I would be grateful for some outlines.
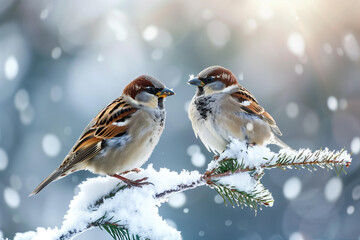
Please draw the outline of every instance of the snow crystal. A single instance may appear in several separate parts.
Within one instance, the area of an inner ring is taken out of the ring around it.
[[[216,195],[214,198],[215,203],[220,204],[224,202],[223,198],[219,195]]]
[[[299,194],[301,191],[302,185],[300,179],[296,177],[291,177],[293,178],[289,178],[285,183],[283,187],[283,193],[285,197],[286,198],[292,200],[290,199],[295,199]]]
[[[325,53],[330,54],[333,52],[333,48],[332,47],[329,43],[326,43],[323,45],[323,49]]]
[[[324,193],[326,198],[329,202],[333,202],[337,200],[340,196],[342,191],[343,185],[341,179],[337,177],[332,177],[328,182],[325,187]]]
[[[43,20],[44,20],[48,17],[49,13],[49,9],[43,9],[40,14],[40,19]]]
[[[35,113],[34,114],[34,110],[33,107],[29,104],[26,109],[20,112],[20,119],[22,123],[22,124],[27,125],[28,125],[33,121]]]
[[[10,178],[10,183],[11,187],[17,190],[20,190],[22,186],[22,182],[20,177],[16,175],[11,175]]]
[[[288,48],[294,55],[301,56],[304,54],[305,50],[305,42],[303,36],[298,33],[291,33],[288,38],[287,40],[287,44]]]
[[[128,30],[126,24],[123,24],[127,22],[127,18],[125,14],[118,10],[113,10],[109,15],[108,13],[107,22],[106,20],[107,25],[112,32],[113,32],[115,36],[118,41],[123,42],[128,38]]]
[[[162,58],[164,54],[163,55],[163,50],[161,49],[154,49],[151,54],[152,59],[154,60],[158,60],[162,59]]]
[[[43,137],[42,142],[42,147],[45,154],[51,157],[54,157],[58,155],[61,149],[61,145],[60,141],[56,135],[52,134],[47,134]]]
[[[225,221],[225,226],[229,227],[230,226],[232,225],[232,221],[228,219],[228,220]]]
[[[197,145],[195,144],[190,145],[187,149],[187,154],[190,156],[195,155],[193,154],[197,153],[201,152],[201,148]]]
[[[251,18],[249,19],[247,19],[246,23],[248,28],[250,29],[248,30],[255,31],[257,28],[257,24],[256,20],[255,20]]]
[[[195,78],[195,75],[194,74],[190,74],[189,76],[189,80],[191,80]]]
[[[4,72],[5,76],[8,80],[12,80],[18,75],[19,67],[17,59],[12,55],[6,59],[4,67]]]
[[[186,202],[186,197],[185,193],[181,192],[177,193],[169,197],[168,202],[169,205],[174,208],[179,208],[183,207]]]
[[[358,154],[360,151],[360,137],[355,137],[351,142],[351,150],[353,153],[354,154]]]
[[[8,156],[5,150],[1,148],[0,149],[0,171],[2,171],[6,169],[8,164]]]
[[[286,112],[288,116],[288,117],[292,118],[296,118],[297,117],[299,112],[299,108],[297,104],[293,102],[291,102],[287,104],[286,108]]]
[[[58,102],[62,99],[63,95],[63,93],[62,88],[58,85],[56,85],[52,87],[50,93],[50,97],[53,102]]]
[[[348,215],[352,215],[354,213],[355,209],[356,208],[352,205],[351,205],[347,207],[347,211],[346,209]]]
[[[357,185],[357,187],[356,185],[352,191],[352,197],[355,201],[360,199],[360,185]]]
[[[358,61],[360,57],[360,50],[359,45],[354,35],[349,33],[349,34],[346,35],[343,40],[343,47],[348,58],[353,61]]]
[[[97,62],[103,62],[104,60],[104,56],[101,54],[99,54],[97,58]]]
[[[213,45],[220,48],[224,47],[229,41],[231,36],[231,33],[229,27],[224,23],[220,21],[216,20],[214,20],[207,25],[206,30],[208,37]]]
[[[62,54],[62,51],[60,47],[54,47],[56,48],[52,49],[51,56],[54,60],[55,58],[55,60],[60,58]]]
[[[319,120],[318,116],[314,113],[309,113],[305,115],[303,122],[303,126],[306,133],[310,135],[314,134],[318,130],[319,124]]]
[[[14,98],[14,103],[17,110],[22,111],[26,109],[28,107],[29,103],[29,96],[28,92],[24,89],[21,89],[17,91]]]
[[[330,110],[332,111],[336,111],[338,107],[338,99],[337,101],[336,97],[332,96],[329,96],[327,100],[327,105],[329,109]]]
[[[305,240],[305,239],[302,233],[298,232],[295,232],[291,234],[289,238],[289,240]]]
[[[254,126],[253,125],[251,122],[248,122],[246,125],[247,132],[248,131],[252,131]]]
[[[189,209],[188,208],[184,208],[183,211],[185,214],[189,213]]]
[[[203,231],[199,231],[198,235],[201,237],[203,237],[205,234],[205,232]]]
[[[204,154],[200,152],[196,152],[198,153],[194,153],[191,157],[191,160],[192,164],[196,167],[202,167],[204,166],[206,162],[206,158]]]
[[[5,202],[9,207],[13,208],[17,208],[20,204],[20,197],[16,190],[12,188],[8,187],[7,186],[4,190],[4,198]]]
[[[205,9],[201,12],[203,13],[201,14],[203,19],[208,20],[212,19],[214,17],[214,13],[209,9]]]
[[[303,72],[303,66],[300,64],[296,64],[294,69],[296,74],[301,75]]]
[[[339,56],[343,56],[344,54],[344,52],[342,48],[338,47],[336,50],[336,51]]]
[[[258,10],[258,14],[259,18],[263,19],[264,20],[269,20],[273,18],[273,12],[271,8],[269,6],[265,5],[261,5]]]
[[[103,216],[107,213],[115,221],[119,220],[119,224],[124,224],[129,230],[130,234],[137,234],[144,238],[159,239],[181,239],[180,232],[168,225],[165,220],[160,217],[158,212],[158,208],[167,198],[155,198],[155,194],[164,192],[165,190],[174,189],[179,185],[184,184],[191,184],[198,181],[201,177],[200,173],[196,171],[191,172],[185,171],[177,173],[164,168],[158,171],[154,170],[151,164],[139,173],[130,173],[125,176],[130,179],[139,179],[144,177],[148,177],[148,181],[155,185],[147,185],[140,188],[126,188],[111,198],[104,199],[103,197],[116,187],[119,182],[118,179],[111,177],[100,177],[88,179],[79,185],[80,191],[71,202],[67,214],[65,215],[63,224],[61,228],[47,228],[37,228],[36,232],[20,233],[16,234],[14,240],[37,239],[56,239],[63,233],[73,230],[83,230],[90,222],[95,221]],[[100,199],[104,200],[103,204],[97,205],[94,203]]]
[[[158,36],[159,30],[157,27],[158,26],[152,25],[148,25],[150,26],[147,26],[143,32],[143,34],[142,35],[145,41],[149,41],[148,42],[153,40]]]
[[[343,98],[339,100],[339,105],[340,109],[341,109],[343,110],[347,108],[348,104],[347,100]]]
[[[71,127],[68,126],[64,128],[64,134],[66,135],[70,135],[72,131]]]

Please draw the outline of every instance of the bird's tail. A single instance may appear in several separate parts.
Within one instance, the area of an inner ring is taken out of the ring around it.
[[[59,179],[59,177],[62,173],[63,172],[59,169],[57,169],[51,174],[36,187],[34,191],[30,194],[29,193],[29,197],[35,195],[39,192],[45,187],[52,182],[58,179]]]
[[[273,136],[273,141],[272,139],[271,143],[276,145],[282,148],[292,150],[292,148],[285,143],[276,136]]]

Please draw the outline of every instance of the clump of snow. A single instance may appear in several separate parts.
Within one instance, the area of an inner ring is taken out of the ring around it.
[[[237,174],[236,174],[224,177],[220,179],[217,183],[222,185],[237,189],[238,191],[251,192],[255,187],[257,183],[257,181],[247,173],[239,173]]]
[[[127,227],[130,234],[138,235],[144,238],[157,239],[181,239],[180,232],[168,225],[166,221],[159,215],[158,208],[163,202],[167,201],[168,195],[160,198],[154,196],[170,189],[175,189],[178,185],[198,182],[201,177],[200,173],[196,171],[191,172],[185,171],[177,173],[164,168],[157,171],[150,164],[147,168],[139,173],[130,173],[125,176],[134,180],[148,177],[147,181],[153,183],[153,185],[145,185],[140,188],[134,187],[125,189],[120,191],[112,197],[105,199],[104,197],[115,188],[120,181],[112,177],[100,177],[88,179],[79,185],[80,191],[71,202],[67,213],[64,218],[63,224],[60,228],[37,228],[35,232],[29,232],[20,234],[16,234],[14,240],[37,239],[57,239],[63,234],[73,230],[81,232],[86,229],[89,223],[94,222],[106,214],[109,218],[113,217],[111,221],[116,222]],[[105,202],[102,204],[95,204],[100,198]]]
[[[275,153],[271,152],[269,148],[263,146],[259,146],[247,147],[245,142],[243,142],[237,139],[232,139],[226,150],[221,154],[218,160],[214,160],[209,163],[207,171],[210,171],[218,166],[219,161],[224,159],[229,158],[237,159],[239,163],[243,163],[245,167],[258,168],[262,165],[268,161],[265,159],[269,159],[273,157]]]
[[[195,78],[195,75],[194,74],[190,74],[189,76],[189,80],[191,80]]]

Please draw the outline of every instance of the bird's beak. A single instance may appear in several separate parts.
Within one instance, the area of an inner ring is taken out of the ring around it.
[[[167,88],[164,88],[164,89],[160,91],[157,93],[156,94],[157,97],[162,98],[160,97],[164,98],[168,96],[175,95],[175,92],[174,91]]]
[[[194,78],[190,80],[189,79],[188,84],[189,84],[200,87],[203,87],[205,84],[203,81],[198,78]]]

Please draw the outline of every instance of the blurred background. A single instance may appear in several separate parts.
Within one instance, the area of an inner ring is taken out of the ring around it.
[[[89,121],[106,105],[121,94],[124,86],[142,73],[153,75],[175,90],[177,95],[166,100],[167,114],[166,129],[148,163],[153,163],[156,169],[163,167],[179,172],[183,169],[205,171],[207,164],[213,157],[195,137],[187,116],[187,106],[195,91],[194,87],[185,84],[190,74],[196,74],[209,65],[221,65],[233,71],[241,83],[255,95],[261,104],[276,120],[283,133],[282,139],[295,149],[307,147],[313,150],[326,147],[339,150],[344,147],[353,154],[353,162],[346,174],[337,177],[335,171],[320,170],[313,172],[292,170],[284,171],[276,169],[267,172],[261,182],[274,194],[275,202],[273,208],[265,208],[256,215],[252,210],[225,206],[214,190],[203,187],[176,195],[160,208],[160,214],[181,231],[184,239],[316,240],[347,239],[360,239],[360,181],[359,172],[360,132],[360,1],[312,0],[251,0],[235,1],[197,0],[132,0],[36,0],[30,1],[0,0],[0,236],[12,238],[16,232],[32,231],[37,227],[59,227],[79,182],[94,175],[83,170],[50,185],[36,197],[28,198],[28,194],[59,165]],[[111,239],[106,233],[96,228],[81,235],[75,239]]]

